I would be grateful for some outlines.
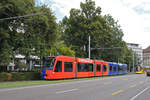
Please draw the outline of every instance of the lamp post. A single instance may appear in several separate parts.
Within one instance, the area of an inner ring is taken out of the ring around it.
[[[90,58],[90,51],[91,53],[90,48],[90,34],[89,37],[89,60]]]

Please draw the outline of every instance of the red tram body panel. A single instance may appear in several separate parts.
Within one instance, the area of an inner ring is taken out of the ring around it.
[[[102,76],[102,71],[103,61],[100,61],[96,60],[95,63],[95,76]]]
[[[108,62],[103,62],[103,76],[107,76],[108,74],[108,68],[109,70],[108,66]]]

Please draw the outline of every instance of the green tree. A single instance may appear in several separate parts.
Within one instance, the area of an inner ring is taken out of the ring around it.
[[[45,55],[52,55],[50,56],[61,55],[70,56],[74,57],[75,56],[75,52],[72,50],[72,46],[69,46],[69,47],[64,44],[63,42],[59,42],[59,43],[56,44],[58,45],[51,47],[53,48],[48,49],[45,51]]]
[[[64,30],[63,38],[66,44],[69,45],[73,45],[73,48],[76,52],[76,56],[81,57],[88,57],[88,38],[90,34],[92,42],[91,44],[91,47],[102,47],[102,45],[103,45],[101,41],[102,39],[108,41],[106,38],[107,38],[111,35],[110,34],[108,31],[109,27],[106,22],[102,15],[101,14],[101,8],[99,7],[95,7],[95,2],[90,0],[86,0],[86,2],[84,3],[81,2],[80,5],[81,9],[71,9],[69,18],[65,16],[62,22]]]
[[[114,20],[112,16],[108,14],[109,15],[105,15],[104,17],[106,21],[109,26],[110,30],[109,28],[109,33],[110,31],[111,35],[108,42],[106,43],[108,43],[108,47],[110,47],[113,49],[105,50],[104,52],[105,56],[104,54],[104,59],[107,60],[117,62],[120,60],[121,62],[125,59],[122,57],[126,55],[125,54],[124,52],[126,51],[127,47],[126,43],[124,42],[122,38],[123,36],[123,32],[120,26],[117,21]],[[113,48],[113,47],[117,47],[118,48]]]
[[[26,35],[24,36],[25,38],[25,44],[26,49],[27,49],[24,53],[27,55],[37,55],[41,57],[42,57],[46,49],[50,49],[54,43],[55,43],[58,38],[58,34],[57,29],[58,31],[58,26],[55,20],[56,20],[54,16],[53,15],[51,10],[45,6],[38,6],[40,7],[36,7],[35,12],[44,12],[44,14],[38,16],[34,16],[30,18],[27,19],[29,20],[25,20],[25,27]],[[25,48],[21,48],[24,50]]]
[[[70,16],[68,17],[64,17],[61,24],[62,25],[62,29],[63,35],[62,37],[65,42],[68,46],[71,45],[75,51],[75,55],[79,57],[88,57],[88,37],[91,36],[91,48],[95,48],[91,50],[91,55],[93,59],[102,59],[108,61],[125,63],[127,59],[124,57],[130,55],[130,51],[128,49],[126,44],[123,40],[122,38],[123,36],[123,32],[120,25],[119,26],[118,21],[115,21],[113,17],[110,15],[109,14],[107,15],[102,16],[101,13],[101,8],[95,6],[95,2],[91,0],[86,0],[85,4],[81,2],[80,5],[80,9],[71,9],[70,12]]]
[[[1,0],[0,3],[0,20],[1,18],[0,22],[0,58],[1,56],[0,62],[0,66],[6,66],[8,65],[10,61],[10,57],[14,57],[17,54],[22,54],[26,56],[27,58],[31,55],[34,55],[43,56],[44,51],[47,49],[51,48],[51,45],[56,42],[58,36],[57,31],[57,25],[55,17],[50,9],[45,6],[35,6],[35,4],[34,0]],[[35,14],[35,13],[40,15],[27,17],[22,18],[18,18],[12,19],[9,17],[13,17],[27,15]],[[6,20],[5,18],[10,18]]]
[[[44,52],[44,56],[49,56],[47,55],[52,56],[59,55],[70,56],[74,57],[75,56],[75,52],[76,51],[72,50],[72,45],[68,46],[64,43],[64,39],[62,38],[63,32],[63,26],[62,28],[61,23],[59,23],[57,27],[57,34],[56,35],[58,36],[55,36],[57,41],[52,43],[51,44],[51,48],[45,50],[47,51]]]

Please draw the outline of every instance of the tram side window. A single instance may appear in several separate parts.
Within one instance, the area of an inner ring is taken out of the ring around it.
[[[121,71],[123,71],[123,67],[121,65]]]
[[[62,72],[62,61],[57,61],[56,67],[55,68],[55,72]]]
[[[124,71],[124,67],[122,67],[122,71]]]
[[[93,72],[93,64],[83,63],[78,63],[78,72]]]
[[[122,66],[119,66],[118,69],[118,71],[122,71]]]
[[[120,66],[118,66],[118,71],[120,71]]]
[[[107,70],[107,66],[105,65],[103,65],[103,71],[106,72]]]
[[[112,71],[112,66],[110,66],[110,71]]]
[[[97,64],[97,72],[100,72],[101,70],[101,65],[99,64]]]
[[[93,64],[88,64],[89,69],[88,72],[93,72]]]
[[[123,71],[126,71],[127,67],[123,67]]]
[[[85,63],[78,63],[78,72],[87,72],[87,67]]]
[[[64,62],[64,72],[72,72],[73,70],[73,63],[71,62]]]
[[[117,67],[116,66],[113,67],[115,72],[116,70],[117,72]]]

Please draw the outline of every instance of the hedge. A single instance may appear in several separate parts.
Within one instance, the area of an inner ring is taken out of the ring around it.
[[[0,73],[0,79],[1,83],[3,81],[18,81],[31,80],[39,80],[40,78],[40,72],[4,72]]]

